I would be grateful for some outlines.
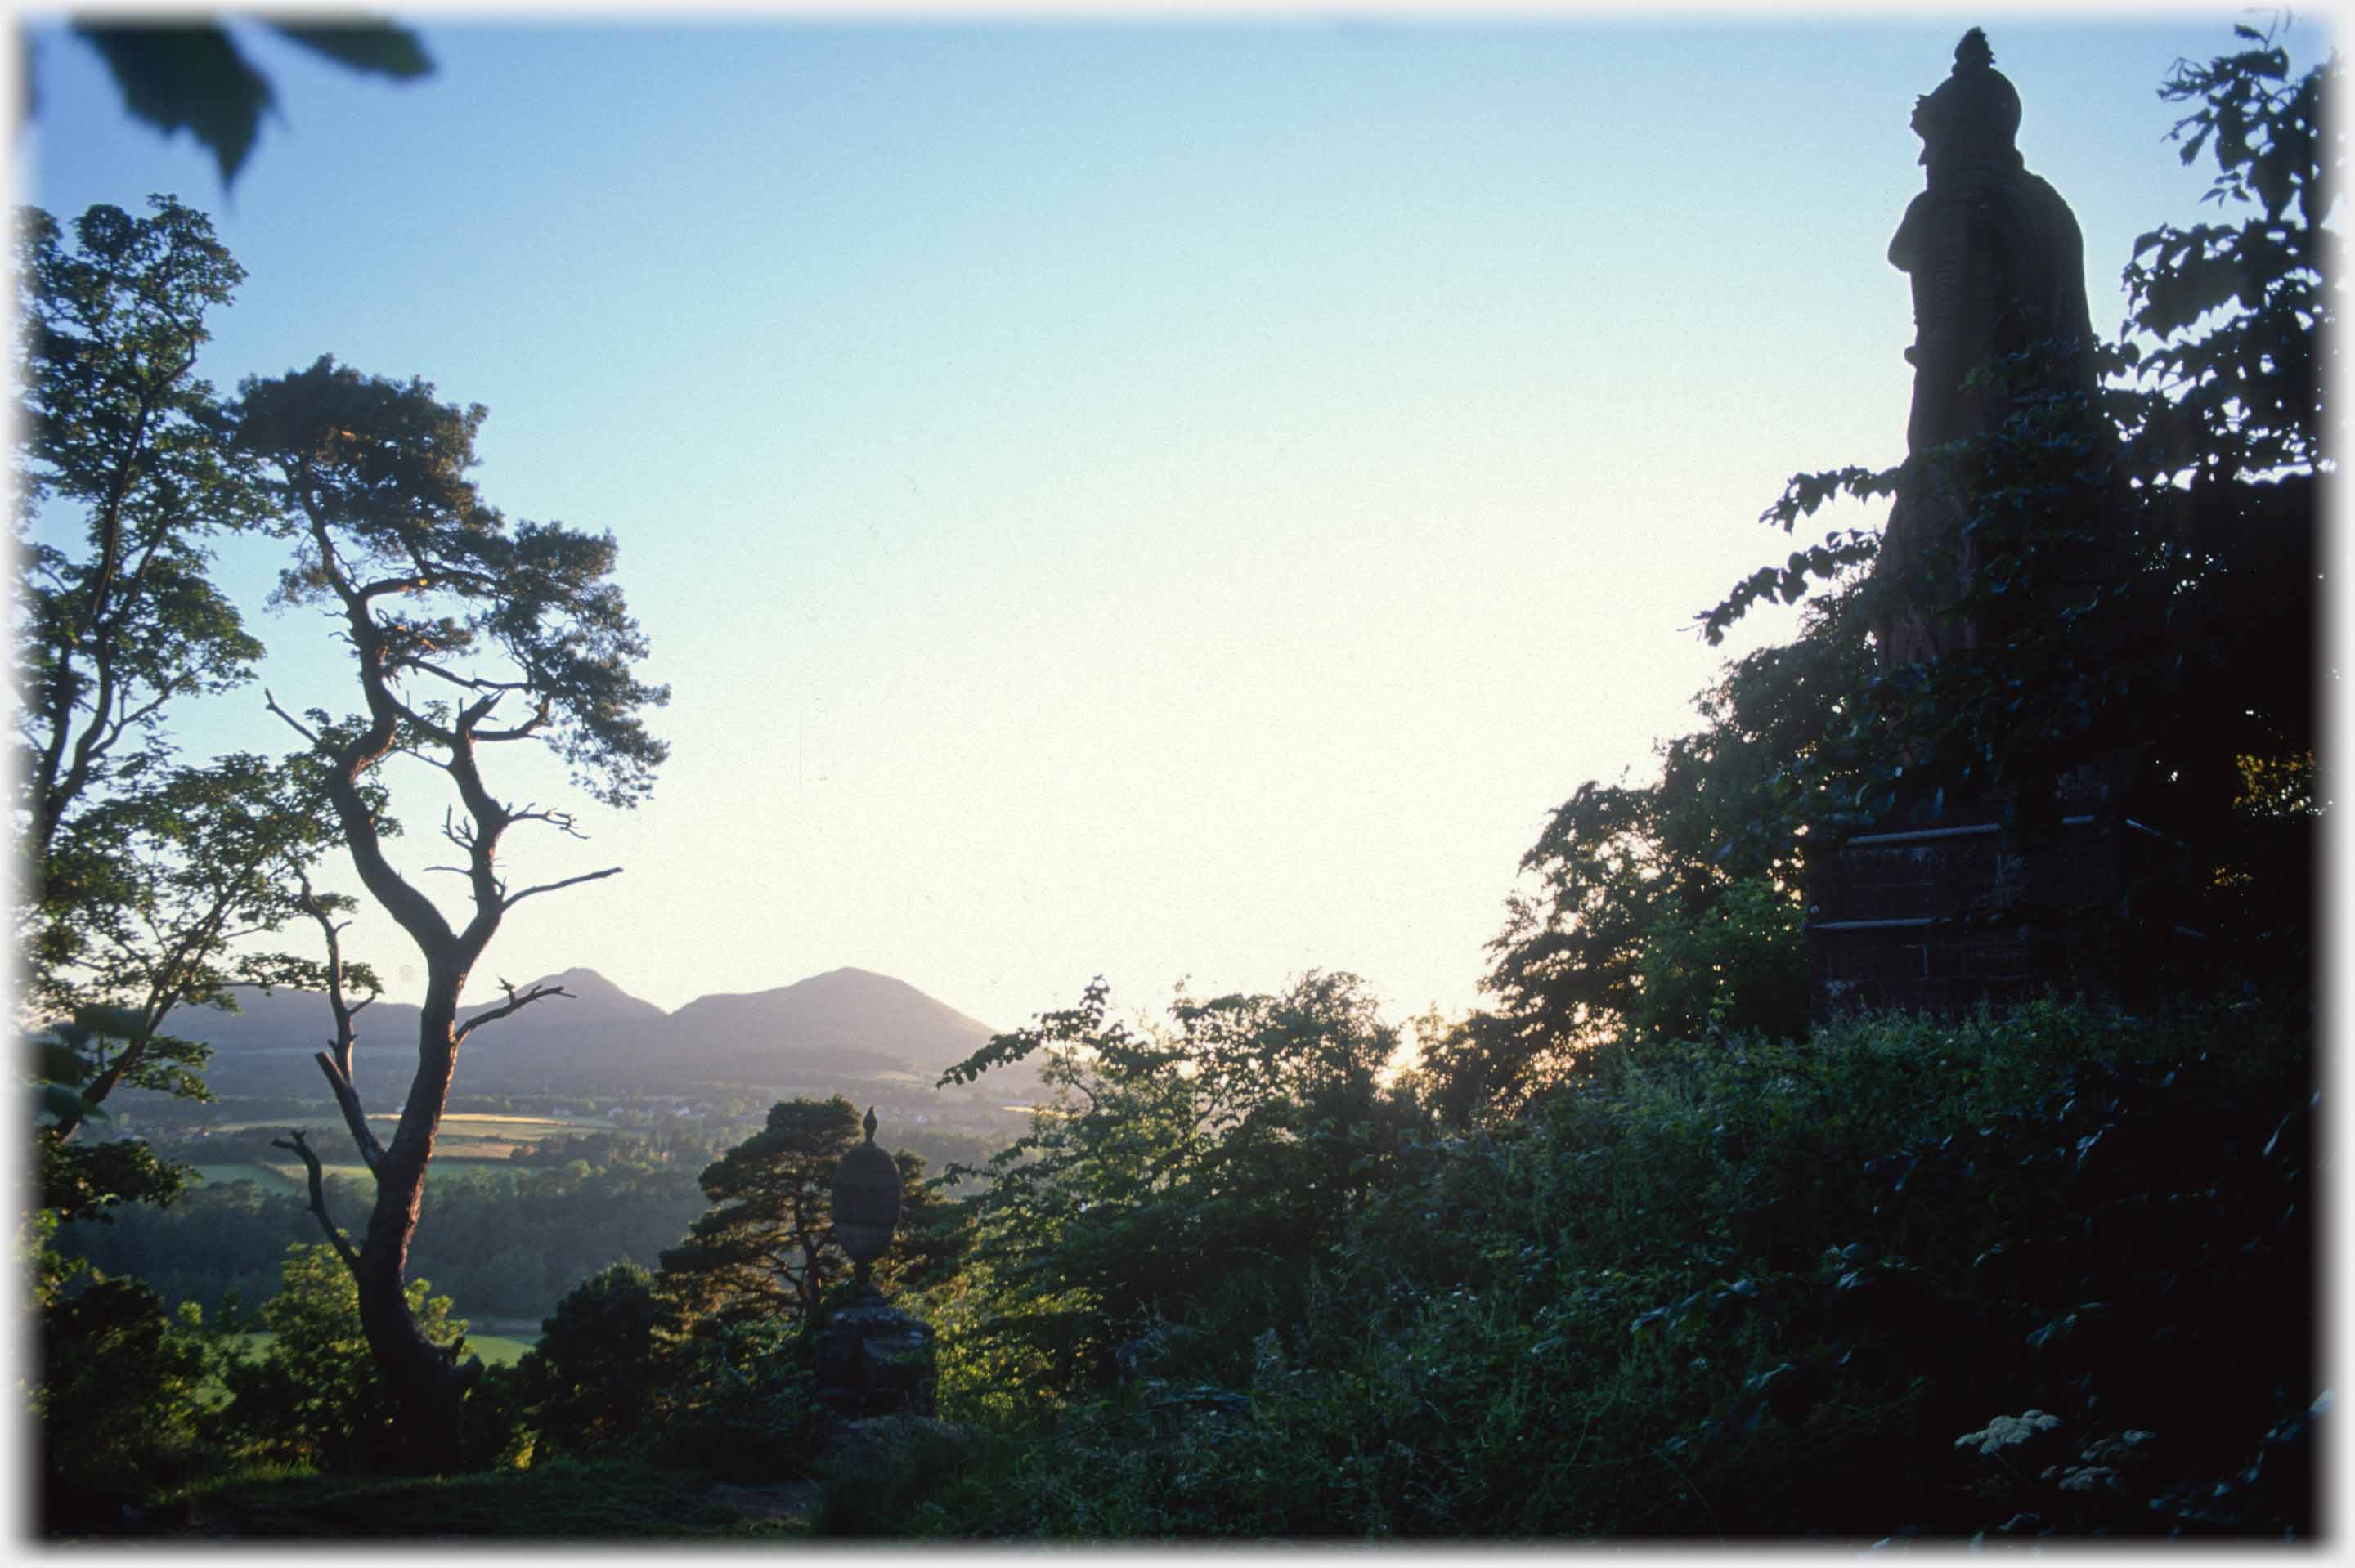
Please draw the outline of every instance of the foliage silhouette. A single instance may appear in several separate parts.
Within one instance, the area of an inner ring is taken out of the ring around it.
[[[116,85],[127,113],[168,137],[185,130],[214,155],[224,188],[233,185],[257,139],[262,118],[277,107],[271,81],[248,60],[227,28],[212,24],[137,25],[78,21],[69,29],[100,54]],[[434,68],[412,32],[389,22],[302,22],[277,20],[259,23],[283,38],[355,72],[402,81],[430,75]],[[37,113],[37,97],[27,70],[27,116]]]

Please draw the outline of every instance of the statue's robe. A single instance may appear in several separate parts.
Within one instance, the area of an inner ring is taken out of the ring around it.
[[[2055,365],[2054,373],[2087,392],[2094,386],[2093,332],[2084,288],[2082,234],[2070,208],[2048,183],[2021,167],[2013,160],[1933,170],[1928,188],[1912,202],[1890,247],[1889,260],[1912,279],[1917,341],[1908,355],[1917,367],[1907,435],[1909,457],[1998,428],[2023,388],[1993,385],[1966,389],[1961,384],[1972,370],[2048,340],[2073,343],[2080,352]],[[1892,583],[1920,573],[1928,600],[1887,614],[1877,630],[1883,666],[1931,658],[1977,641],[1976,630],[1965,617],[1931,614],[1933,607],[1956,599],[1975,567],[1961,526],[1971,511],[1964,475],[1924,463],[1898,489],[1876,573]]]

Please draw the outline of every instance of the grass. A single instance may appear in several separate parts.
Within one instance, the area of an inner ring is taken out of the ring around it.
[[[269,1192],[296,1195],[304,1191],[304,1182],[275,1167],[248,1162],[233,1163],[201,1163],[193,1167],[201,1181],[208,1183],[224,1184],[240,1181],[252,1181]]]
[[[715,1499],[710,1478],[698,1472],[664,1470],[631,1462],[553,1462],[530,1468],[442,1478],[367,1478],[249,1472],[186,1493],[176,1510],[196,1534],[232,1531],[237,1536],[357,1538],[395,1536],[615,1539],[794,1537],[806,1532],[800,1519],[750,1516]]]
[[[489,1365],[509,1365],[518,1361],[532,1346],[533,1340],[510,1336],[468,1333],[467,1349]],[[251,1331],[230,1336],[231,1341],[248,1355],[257,1358],[265,1353],[277,1336],[266,1331]]]
[[[532,1341],[519,1338],[499,1335],[469,1333],[466,1347],[473,1353],[480,1356],[487,1365],[511,1365],[519,1360],[532,1346]]]

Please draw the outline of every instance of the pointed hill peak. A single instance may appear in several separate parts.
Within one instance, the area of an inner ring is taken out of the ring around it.
[[[666,1016],[659,1007],[631,995],[593,969],[576,967],[517,985],[519,993],[536,987],[560,988],[567,995],[536,1003],[535,1008],[568,1009],[576,1012],[592,1011],[601,1015],[617,1014],[649,1019]],[[498,998],[495,997],[461,1008],[462,1016],[498,1004]],[[491,977],[495,987],[498,978]]]
[[[752,993],[713,994],[697,998],[671,1015],[676,1025],[691,1035],[716,1038],[723,1035],[768,1047],[797,1049],[830,1044],[903,1055],[930,1068],[936,1061],[956,1060],[989,1036],[990,1029],[902,980],[870,971],[844,967],[787,985]]]

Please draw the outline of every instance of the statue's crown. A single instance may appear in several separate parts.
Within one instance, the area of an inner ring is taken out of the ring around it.
[[[1923,101],[1915,123],[1925,143],[1924,161],[1935,166],[1984,163],[2016,164],[2019,159],[2013,143],[2022,113],[2019,94],[2008,79],[1993,69],[1993,52],[1982,28],[1973,27],[1956,43],[1950,77]]]

